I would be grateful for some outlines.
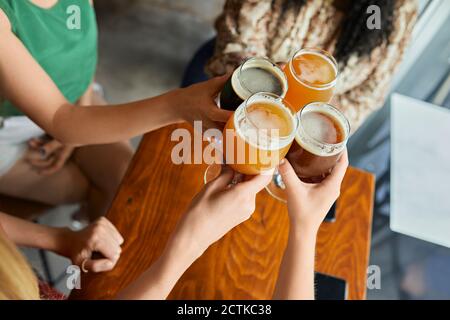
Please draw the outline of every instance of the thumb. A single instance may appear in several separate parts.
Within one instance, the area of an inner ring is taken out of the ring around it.
[[[299,179],[292,166],[287,159],[283,159],[280,163],[278,170],[281,176],[286,187],[286,192],[289,194],[287,195],[295,193],[295,190],[298,186],[303,184],[300,179]]]
[[[113,269],[115,264],[114,262],[108,259],[88,259],[84,264],[84,269],[93,272],[97,273],[98,272],[103,272],[108,271]]]
[[[58,149],[63,146],[62,145],[62,144],[56,140],[52,140],[40,147],[40,151],[43,157],[47,157],[52,154]]]
[[[242,182],[237,185],[235,189],[242,189],[242,192],[251,192],[255,194],[256,194],[268,185],[273,177],[274,169],[273,169],[262,172],[258,175],[254,176],[249,180]]]
[[[210,189],[215,190],[222,190],[224,189],[231,183],[234,176],[234,171],[228,166],[222,166],[222,169],[220,175],[215,179],[208,184]]]
[[[225,84],[231,75],[231,73],[224,74],[224,75],[212,78],[213,79],[208,80],[208,87],[209,91],[211,94],[212,95],[218,94],[223,88]]]
[[[233,115],[233,111],[226,110],[215,107],[213,113],[211,117],[212,120],[219,122],[223,122],[223,123],[227,122],[232,115]]]
[[[44,143],[43,139],[39,138],[33,138],[28,141],[28,146],[32,148],[37,149],[43,145]]]

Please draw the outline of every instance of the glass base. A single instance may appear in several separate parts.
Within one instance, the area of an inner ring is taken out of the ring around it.
[[[268,193],[273,197],[278,200],[284,203],[287,203],[287,198],[285,190],[285,185],[280,174],[279,175],[278,170],[276,170],[269,185],[265,188]]]
[[[207,184],[215,179],[220,175],[222,171],[223,165],[219,164],[211,164],[213,165],[209,165],[204,174],[204,183]],[[236,185],[243,181],[245,181],[248,177],[243,174],[236,172],[235,171],[233,177],[228,186],[229,187],[231,187]]]

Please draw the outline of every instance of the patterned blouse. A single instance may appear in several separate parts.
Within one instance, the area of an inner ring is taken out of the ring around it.
[[[287,61],[296,50],[303,47],[319,47],[333,54],[344,14],[335,7],[332,0],[308,0],[298,13],[293,10],[284,13],[283,18],[279,20],[285,0],[227,0],[223,12],[216,22],[217,36],[215,53],[206,66],[206,71],[211,75],[219,75],[234,69],[248,56],[266,56],[276,62]],[[340,66],[340,76],[332,103],[342,110],[349,119],[353,133],[372,112],[382,107],[387,94],[392,77],[401,61],[410,38],[417,15],[417,2],[413,0],[397,0],[395,6],[393,31],[388,42],[374,49],[370,55],[361,57],[355,54],[350,57],[345,67]]]

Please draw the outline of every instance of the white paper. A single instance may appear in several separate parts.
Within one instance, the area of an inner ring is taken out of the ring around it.
[[[392,230],[414,237],[445,246],[450,247],[450,110],[397,94],[393,94],[392,98],[391,121],[391,216],[390,225]]]

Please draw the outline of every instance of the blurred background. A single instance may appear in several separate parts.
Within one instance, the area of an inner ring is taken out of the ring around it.
[[[224,0],[95,0],[99,27],[99,66],[96,80],[103,86],[108,103],[118,103],[156,95],[180,86],[184,70],[197,49],[205,42],[213,37],[215,32],[213,26],[215,19],[222,10]],[[349,145],[351,164],[375,174],[377,179],[370,264],[379,266],[381,270],[381,289],[368,290],[368,299],[450,299],[450,250],[447,246],[450,242],[450,206],[442,203],[429,203],[430,219],[435,206],[440,206],[442,221],[435,221],[435,225],[448,226],[448,239],[432,240],[425,235],[434,233],[433,227],[417,232],[408,222],[429,213],[418,210],[407,217],[401,214],[402,202],[409,201],[400,194],[391,192],[391,178],[396,180],[397,187],[401,189],[402,179],[396,176],[396,168],[391,165],[391,146],[397,142],[391,140],[391,128],[397,125],[391,122],[391,100],[389,96],[384,107],[371,117],[351,139]],[[431,103],[441,108],[450,108],[450,0],[422,0],[420,4],[420,17],[414,32],[414,38],[403,63],[394,80],[392,91],[415,99],[419,102]],[[66,293],[64,271],[69,262],[50,253],[44,253],[25,248],[26,254],[39,272],[53,281],[58,289]],[[41,222],[56,225],[68,225],[70,214],[60,215],[61,211],[70,213],[74,208],[60,206],[41,218]],[[439,188],[450,191],[450,172],[445,172]],[[410,197],[422,197],[426,196],[412,193]],[[139,139],[134,139],[133,145],[138,146]],[[392,209],[392,202],[396,203],[395,210]],[[392,223],[393,215],[397,219]]]

